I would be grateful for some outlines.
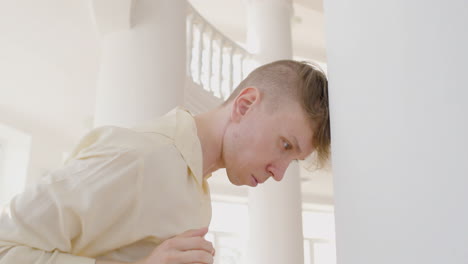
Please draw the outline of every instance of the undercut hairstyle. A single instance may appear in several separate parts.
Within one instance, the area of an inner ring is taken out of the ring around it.
[[[244,89],[250,87],[254,87],[259,90],[268,107],[273,111],[283,105],[282,100],[293,100],[300,103],[309,120],[313,133],[313,137],[312,142],[317,159],[318,167],[323,167],[329,159],[331,138],[330,127],[328,89],[328,82],[325,73],[317,66],[307,62],[300,62],[292,60],[280,60],[259,67],[250,73],[237,87],[223,105],[227,104],[236,98],[239,93]]]

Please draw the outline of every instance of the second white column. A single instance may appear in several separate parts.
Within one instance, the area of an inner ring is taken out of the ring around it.
[[[298,164],[294,163],[289,166],[283,180],[279,183],[271,179],[262,185],[250,190],[249,195],[250,237],[248,245],[248,263],[255,264],[261,263],[276,264],[292,263],[296,264],[303,263],[304,258],[303,247],[302,214],[302,199]],[[290,22],[292,13],[292,4],[290,0],[247,0],[248,21],[247,25],[249,49],[256,54],[256,58],[259,64],[263,64],[282,59],[292,59],[292,51],[291,28]]]

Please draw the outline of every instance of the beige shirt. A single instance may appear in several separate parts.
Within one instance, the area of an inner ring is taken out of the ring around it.
[[[208,185],[202,174],[202,152],[194,119],[187,111],[179,108],[165,116],[134,129],[107,127],[95,129],[82,139],[64,166],[47,176],[41,183],[17,196],[2,210],[0,218],[0,264],[28,264],[32,263],[81,264],[95,263],[95,258],[122,261],[135,261],[146,256],[163,240],[190,229],[208,226],[211,218],[211,208]]]

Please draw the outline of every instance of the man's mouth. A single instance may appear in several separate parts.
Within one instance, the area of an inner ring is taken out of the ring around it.
[[[257,179],[252,175],[251,176],[251,185],[252,187],[256,187],[258,184],[259,183]]]

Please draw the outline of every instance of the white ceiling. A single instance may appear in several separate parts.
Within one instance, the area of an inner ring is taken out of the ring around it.
[[[324,21],[321,0],[295,0],[293,3],[292,33],[293,51],[295,57],[311,59],[322,63],[326,63],[324,28]],[[193,7],[212,24],[227,36],[235,41],[242,43],[246,43],[246,1],[225,0],[221,1],[217,0],[189,0]]]

